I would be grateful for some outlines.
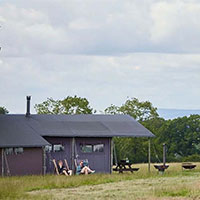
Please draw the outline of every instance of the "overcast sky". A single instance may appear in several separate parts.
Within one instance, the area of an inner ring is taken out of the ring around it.
[[[191,109],[200,109],[200,0],[194,0],[75,0],[0,0],[0,44],[2,48],[0,52],[0,106],[4,106],[12,113],[25,113],[25,95],[32,95],[32,106],[45,100],[48,96],[57,99],[62,99],[67,96],[77,95],[88,99],[92,107],[98,110],[103,110],[112,103],[119,106],[129,97],[135,97],[142,101],[150,100],[155,107],[162,108]]]

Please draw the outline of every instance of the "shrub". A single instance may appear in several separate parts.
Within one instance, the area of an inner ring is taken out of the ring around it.
[[[182,162],[199,162],[200,160],[200,155],[196,154],[195,154],[185,157],[182,158]]]

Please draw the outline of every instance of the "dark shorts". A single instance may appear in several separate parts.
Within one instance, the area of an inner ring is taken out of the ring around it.
[[[64,169],[58,174],[65,174],[64,171],[69,175],[70,175],[70,172],[68,170]]]

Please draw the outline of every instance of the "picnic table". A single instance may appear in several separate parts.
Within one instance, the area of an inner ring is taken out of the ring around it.
[[[122,161],[118,162],[115,168],[113,168],[113,171],[118,171],[119,173],[123,173],[125,171],[130,171],[132,174],[134,171],[138,171],[139,169],[140,168],[135,168],[131,167],[132,163],[126,160],[120,160]]]

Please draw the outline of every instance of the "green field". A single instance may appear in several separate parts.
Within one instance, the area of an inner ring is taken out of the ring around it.
[[[198,168],[189,171],[181,169],[181,163],[171,163],[165,174],[159,174],[152,166],[150,175],[147,170],[147,164],[133,165],[136,167],[141,167],[139,171],[133,174],[129,173],[120,174],[114,173],[112,175],[104,174],[97,174],[85,176],[75,176],[69,177],[52,175],[44,176],[34,176],[10,177],[0,178],[0,199],[71,199],[79,199],[83,200],[88,199],[135,199],[139,200],[152,199],[182,199],[180,200],[189,199],[200,199],[200,163],[196,163]]]

